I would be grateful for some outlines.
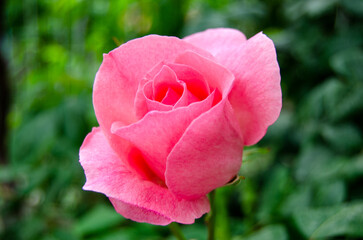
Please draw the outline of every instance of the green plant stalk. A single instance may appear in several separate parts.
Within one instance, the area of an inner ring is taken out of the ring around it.
[[[179,240],[187,240],[183,234],[180,227],[177,223],[173,222],[169,224],[169,227],[173,235]]]
[[[216,216],[216,212],[215,195],[215,190],[213,190],[213,191],[209,193],[209,198],[210,202],[211,210],[209,214],[207,219],[208,233],[208,240],[215,240],[215,230]]]
[[[214,230],[215,238],[216,239],[230,240],[231,238],[230,227],[230,223],[228,213],[228,201],[231,191],[234,188],[230,186],[224,186],[226,187],[219,188],[215,190],[214,204],[216,209],[218,210],[217,214],[213,214],[215,215],[215,226],[216,226]]]

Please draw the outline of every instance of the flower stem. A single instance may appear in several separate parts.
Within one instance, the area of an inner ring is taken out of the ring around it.
[[[169,224],[169,227],[173,235],[179,240],[186,240],[186,239],[182,232],[180,226],[175,222],[173,222]]]
[[[207,221],[208,229],[208,240],[215,240],[215,231],[216,213],[215,195],[215,190],[209,193],[209,197],[211,208],[210,214]]]

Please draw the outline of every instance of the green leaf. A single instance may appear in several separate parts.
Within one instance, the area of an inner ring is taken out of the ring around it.
[[[340,176],[341,176],[344,178],[352,179],[360,176],[363,176],[363,154],[360,154],[354,158],[350,159],[350,161],[345,163],[340,172]]]
[[[330,103],[330,109],[328,110],[329,116],[332,120],[336,122],[349,117],[363,110],[363,102],[361,96],[363,96],[363,84],[358,84],[356,85],[344,90],[345,95],[339,99],[339,101]]]
[[[349,153],[356,150],[360,150],[360,149],[363,144],[363,139],[360,133],[360,131],[355,125],[351,124],[340,124],[342,125],[330,126],[332,125],[327,125],[323,126],[322,131],[322,135],[325,140],[330,143],[333,148],[339,151],[343,152],[347,152]]]
[[[349,11],[353,13],[358,15],[359,16],[363,16],[363,1],[359,0],[341,0],[341,5]]]
[[[300,182],[321,184],[326,181],[334,181],[337,179],[351,179],[363,175],[363,155],[361,154],[351,158],[342,156],[342,157],[334,155],[330,149],[320,146],[316,144],[305,147],[299,157],[297,162],[295,175],[296,179]]]
[[[317,189],[316,193],[314,197],[316,207],[317,206],[327,206],[336,205],[343,202],[346,196],[346,188],[344,182],[340,180],[334,180],[336,181],[331,181],[321,182],[321,183],[317,185]]]
[[[298,228],[305,237],[314,239],[317,238],[323,238],[337,236],[350,236],[363,237],[363,202],[358,202],[356,203],[349,203],[349,204],[323,208],[313,209],[306,209],[302,211],[298,211],[294,214],[293,218]]]
[[[304,184],[306,185],[299,185],[286,199],[282,205],[283,206],[281,209],[281,213],[286,216],[289,216],[298,209],[305,209],[309,207],[311,203],[312,199],[312,186],[310,185]]]
[[[24,124],[20,128],[15,130],[11,139],[10,146],[11,152],[11,157],[14,162],[19,162],[22,164],[25,162],[39,161],[42,155],[46,153],[52,145],[55,139],[56,135],[56,128],[57,118],[56,111],[52,110],[48,110],[41,113],[35,116]]]
[[[319,16],[328,11],[333,9],[337,1],[338,0],[307,0],[309,1],[304,1],[305,5],[304,7],[306,12],[309,16]]]
[[[133,239],[132,236],[132,234],[128,231],[130,230],[121,229],[119,230],[109,232],[105,232],[99,236],[98,236],[94,238],[89,239],[91,240],[112,240],[129,239]]]
[[[269,221],[270,219],[274,219],[279,211],[281,204],[287,196],[291,189],[291,179],[289,174],[289,170],[284,167],[280,166],[275,168],[271,175],[268,177],[267,184],[265,184],[261,197],[260,207],[257,214],[259,220],[264,223]]]
[[[344,164],[339,158],[335,157],[333,153],[327,148],[320,145],[315,144],[306,146],[302,151],[298,159],[295,173],[296,179],[300,182],[315,182],[320,181],[323,179],[327,179],[333,176],[339,171]]]
[[[280,225],[269,225],[253,233],[246,237],[236,237],[232,239],[235,240],[286,240],[288,239],[288,235],[286,230],[284,226]]]
[[[336,110],[337,105],[342,99],[344,95],[345,91],[345,86],[342,82],[337,79],[330,79],[327,80],[310,91],[302,105],[301,109],[299,110],[299,114],[302,121],[306,122],[307,120],[311,121],[321,119],[323,118],[332,111]]]
[[[76,233],[83,236],[105,230],[115,226],[125,221],[126,220],[111,207],[103,204],[99,204],[83,216],[81,218],[77,223],[74,228]]]
[[[45,240],[55,240],[53,239],[62,240],[80,240],[82,239],[78,237],[70,232],[69,231],[68,229],[63,229],[59,228],[59,229],[54,230],[56,231],[49,232],[47,236],[42,239]]]
[[[206,226],[204,226],[200,224],[194,224],[190,225],[185,225],[181,226],[182,231],[185,236],[187,239],[191,239],[206,240],[208,235]],[[171,240],[175,240],[175,238],[170,238]]]
[[[358,81],[362,79],[361,77],[363,74],[363,70],[362,66],[363,62],[363,51],[359,48],[356,49],[352,48],[347,50],[346,50],[336,53],[332,58],[330,63],[334,71],[347,77],[347,80],[352,81]]]

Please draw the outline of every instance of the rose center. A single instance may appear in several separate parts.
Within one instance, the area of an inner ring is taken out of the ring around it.
[[[171,88],[168,88],[168,89],[164,97],[161,101],[161,103],[168,105],[174,105],[180,98],[181,96],[182,95]]]

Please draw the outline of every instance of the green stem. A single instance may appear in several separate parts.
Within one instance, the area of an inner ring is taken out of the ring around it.
[[[173,222],[169,224],[169,227],[174,236],[179,240],[186,240],[186,239],[182,232],[180,227],[177,223]]]
[[[215,231],[216,213],[215,195],[215,190],[209,193],[210,206],[211,204],[211,209],[207,224],[208,224],[208,240],[215,240]]]

